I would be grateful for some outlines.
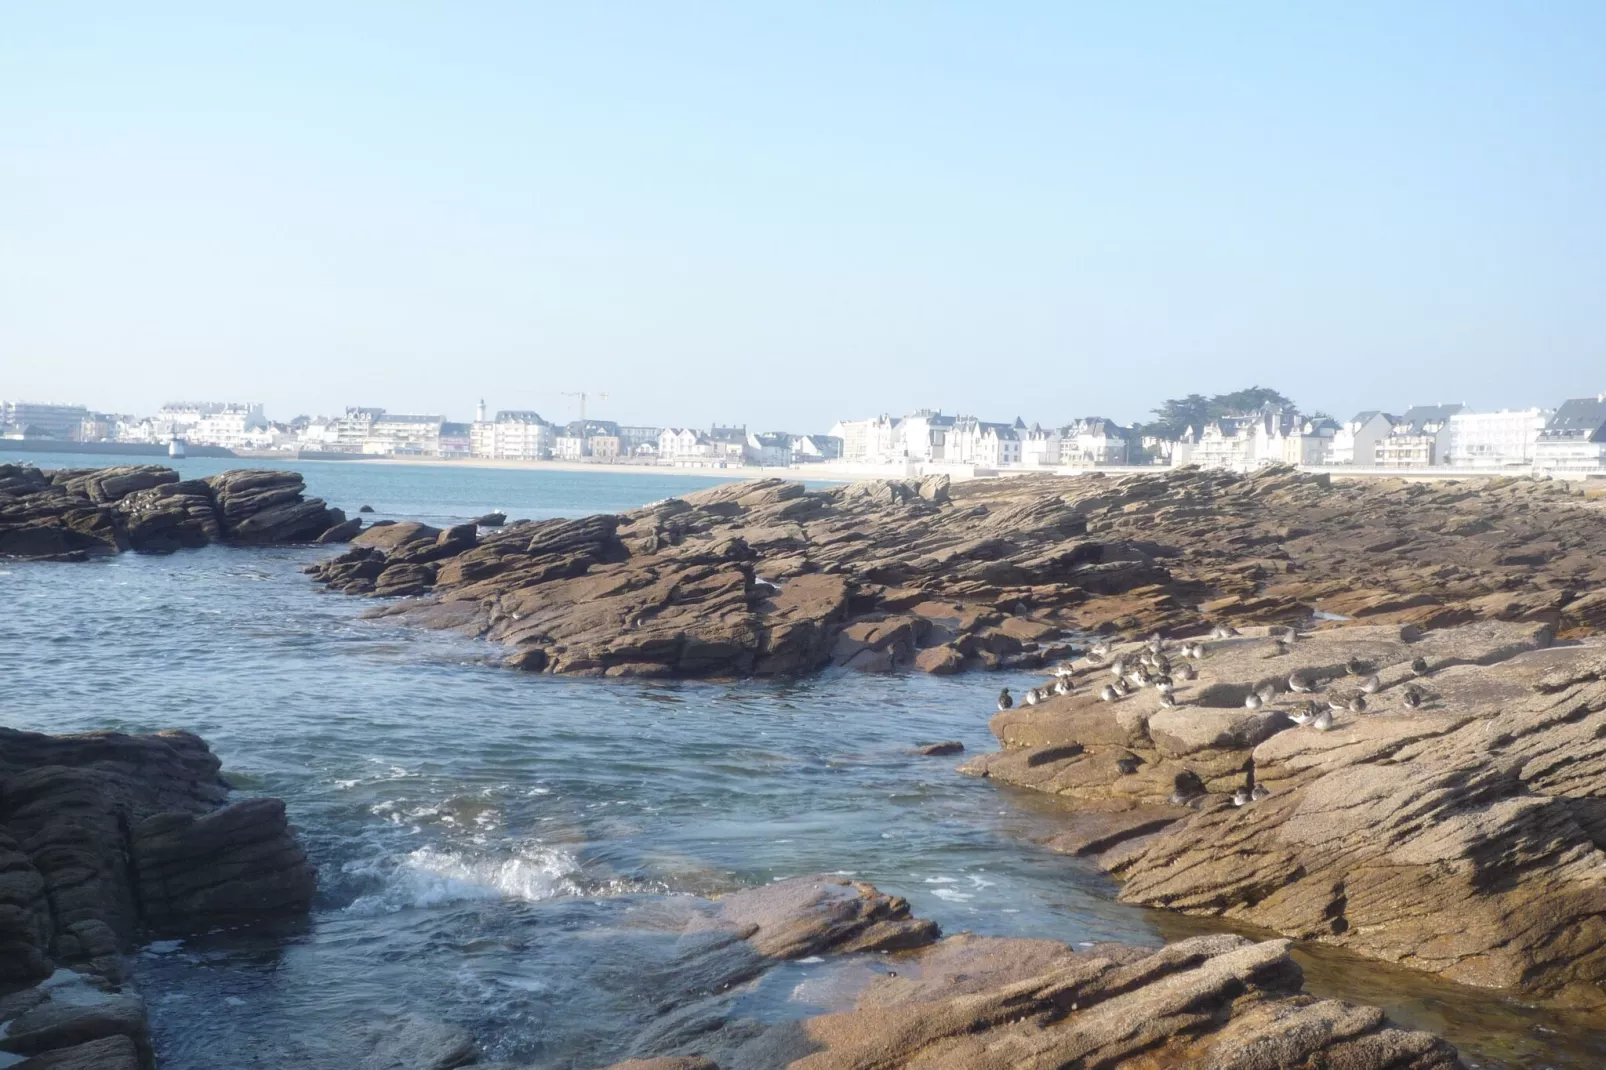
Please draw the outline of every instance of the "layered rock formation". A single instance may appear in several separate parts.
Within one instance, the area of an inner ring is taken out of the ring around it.
[[[863,886],[829,878],[803,878],[729,897],[714,921],[691,930],[748,942],[748,969],[705,971],[720,944],[688,956],[688,971],[713,994],[675,1008],[636,1044],[635,1056],[612,1070],[861,1070],[912,1067],[972,1070],[1078,1066],[1155,1070],[1171,1066],[1222,1068],[1325,1066],[1359,1070],[1454,1068],[1462,1065],[1452,1047],[1429,1034],[1396,1028],[1377,1009],[1303,995],[1301,970],[1289,959],[1285,940],[1260,943],[1229,935],[1198,937],[1155,950],[1104,944],[1080,953],[1054,941],[984,938],[963,934],[935,942],[935,927],[907,919],[907,906]],[[729,1019],[737,988],[769,959],[854,950],[893,951],[864,976],[851,1009],[772,1027]]]
[[[218,761],[199,738],[179,731],[140,736],[104,733],[57,737],[0,729],[0,1020],[10,1023],[0,1039],[0,1051],[31,1055],[64,1049],[39,1065],[116,1066],[124,1056],[150,1062],[143,1004],[124,984],[123,959],[137,933],[189,930],[266,915],[306,912],[314,892],[315,872],[287,827],[283,803],[269,798],[230,803]],[[78,1064],[66,1049],[94,1045]]]
[[[1118,645],[1106,659],[1082,658],[1074,692],[995,716],[991,726],[1007,749],[970,760],[962,770],[1065,797],[1071,809],[1055,847],[1092,857],[1122,880],[1123,901],[1235,919],[1473,984],[1512,989],[1590,1007],[1606,1000],[1606,644],[1551,644],[1549,625],[1485,622],[1422,634],[1412,626],[1357,626],[1318,631],[1289,643],[1265,631],[1204,641],[1204,656],[1193,660],[1169,648],[1176,708],[1165,708],[1157,688],[1102,702],[1108,662],[1144,648]],[[1328,730],[1296,726],[1313,704],[1333,719]],[[1258,786],[1271,794],[1236,806],[1232,795]],[[1195,665],[1196,680],[1180,679],[1182,664]],[[1247,696],[1265,688],[1265,703]]]
[[[1204,621],[1306,620],[1317,610],[1362,621],[1412,623],[1428,629],[1479,619],[1541,621],[1577,634],[1606,624],[1606,563],[1594,549],[1606,541],[1606,510],[1557,483],[1488,480],[1432,484],[1379,481],[1339,482],[1278,467],[1249,476],[1187,469],[1142,476],[986,480],[949,488],[946,478],[871,482],[823,491],[776,479],[722,486],[618,516],[516,523],[482,536],[470,525],[444,532],[415,523],[370,528],[352,551],[309,570],[323,583],[351,594],[421,596],[382,611],[506,643],[516,667],[566,673],[622,675],[803,674],[832,664],[875,670],[912,665],[933,673],[1037,664],[1063,656],[1066,636],[1077,631],[1128,633],[1196,628]]]
[[[129,550],[161,554],[220,541],[248,545],[324,541],[348,538],[357,530],[341,511],[304,496],[304,483],[296,472],[239,469],[201,480],[183,480],[171,469],[153,465],[47,471],[14,465],[0,465],[0,557],[58,560],[77,560]]]

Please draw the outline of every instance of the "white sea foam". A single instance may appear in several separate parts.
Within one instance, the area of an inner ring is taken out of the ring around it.
[[[345,871],[378,877],[384,883],[378,891],[358,898],[346,909],[357,914],[382,914],[461,901],[509,898],[533,901],[583,893],[573,879],[579,868],[574,855],[560,849],[533,844],[524,846],[511,856],[475,857],[453,850],[424,846],[402,857],[377,864],[348,864]]]
[[[946,887],[941,887],[933,890],[932,894],[937,897],[952,902],[962,902],[970,900],[974,898],[972,894],[958,891],[954,889]]]

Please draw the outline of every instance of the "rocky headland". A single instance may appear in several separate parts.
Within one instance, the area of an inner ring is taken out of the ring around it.
[[[308,912],[317,876],[287,825],[284,804],[272,798],[232,800],[218,761],[201,739],[184,731],[135,736],[109,732],[50,737],[0,728],[0,1024],[0,1054],[30,1056],[20,1067],[120,1070],[153,1065],[143,1001],[127,982],[123,958],[137,939],[269,916]]]
[[[1307,622],[1315,613],[1356,622],[1438,628],[1476,620],[1543,621],[1563,635],[1588,634],[1606,623],[1606,504],[1562,483],[1488,479],[1449,482],[1345,481],[1272,467],[1250,476],[1190,469],[1115,479],[1035,477],[976,481],[875,481],[820,491],[780,479],[731,484],[663,501],[626,514],[511,524],[487,533],[470,524],[443,531],[415,523],[374,526],[354,539],[352,550],[310,569],[318,581],[350,594],[409,597],[378,611],[429,626],[456,629],[511,646],[508,664],[535,671],[612,676],[729,676],[809,673],[831,665],[876,671],[911,666],[935,673],[1041,665],[1062,658],[1079,634],[1178,634],[1214,623]]]
[[[239,545],[345,541],[360,530],[362,522],[305,495],[300,474],[278,470],[234,470],[203,479],[183,480],[175,470],[155,465],[49,471],[9,464],[0,466],[0,557],[69,561],[124,552],[163,553],[220,542]]]

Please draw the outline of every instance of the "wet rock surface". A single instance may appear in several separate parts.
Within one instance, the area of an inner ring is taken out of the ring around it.
[[[54,737],[0,728],[0,1020],[9,1023],[0,1038],[0,1051],[37,1057],[47,1066],[116,1066],[130,1055],[148,1065],[150,1056],[143,1001],[125,983],[123,959],[139,933],[209,928],[268,915],[306,913],[311,903],[317,875],[288,828],[282,802],[271,798],[231,802],[216,759],[199,737],[181,731],[134,737],[110,732]]]
[[[1606,1005],[1606,808],[1606,644],[1552,644],[1550,625],[1491,621],[1425,633],[1401,625],[1339,628],[1303,635],[1291,644],[1264,628],[1204,641],[1202,658],[1181,654],[1188,640],[1162,651],[1173,673],[1187,663],[1197,678],[1173,681],[1173,709],[1151,685],[1109,702],[1100,695],[1119,661],[1136,670],[1147,644],[1116,644],[1107,656],[1079,660],[1073,693],[995,715],[991,727],[1006,749],[970,760],[961,770],[1060,796],[1071,804],[1056,848],[1091,857],[1123,881],[1120,896],[1129,902],[1236,920],[1430,972],[1461,983],[1515,990],[1587,1007]]]
[[[875,956],[875,969],[863,970],[848,1005],[833,1013],[770,1027],[729,1017],[733,988],[751,977],[715,971],[719,991],[671,1010],[664,1023],[637,1041],[635,1056],[610,1070],[772,1070],[776,1068],[991,1068],[1086,1066],[1152,1068],[1173,1066],[1236,1067],[1454,1068],[1462,1066],[1453,1047],[1429,1034],[1395,1027],[1378,1009],[1303,995],[1301,969],[1288,957],[1286,940],[1259,943],[1231,934],[1193,938],[1156,950],[1103,944],[1081,953],[1055,941],[990,938],[961,934],[936,942],[934,932],[898,953]],[[832,904],[858,902],[857,913],[877,911],[875,889],[826,878],[802,878],[730,897],[728,918],[764,917],[779,931],[816,928],[822,891]],[[688,962],[707,963],[717,952],[709,946],[689,953]],[[824,942],[838,951],[855,950],[853,943]],[[763,941],[765,925],[751,937]]]
[[[1382,480],[1340,481],[1274,467],[1249,476],[1189,469],[1115,479],[1040,477],[981,480],[950,487],[945,480],[876,480],[823,491],[776,479],[721,486],[622,514],[442,531],[404,523],[359,535],[351,551],[308,570],[323,584],[351,594],[413,597],[375,612],[506,643],[509,664],[534,671],[613,676],[796,675],[835,665],[875,672],[913,666],[931,673],[1043,665],[1065,656],[1074,633],[1180,633],[1214,622],[1308,621],[1314,612],[1370,624],[1393,623],[1432,629],[1481,619],[1547,623],[1564,635],[1588,633],[1606,620],[1606,559],[1606,508],[1559,483],[1485,479],[1432,484]]]
[[[217,542],[254,545],[322,541],[347,541],[361,525],[320,500],[305,498],[303,480],[297,473],[274,470],[235,470],[200,480],[181,480],[177,471],[156,465],[50,471],[15,465],[0,465],[0,557],[73,561],[130,550],[147,553],[167,553]]]

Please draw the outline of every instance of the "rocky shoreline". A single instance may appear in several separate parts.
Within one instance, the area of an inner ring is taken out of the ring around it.
[[[1248,475],[1187,469],[1148,476],[981,480],[950,487],[945,477],[863,483],[821,491],[775,479],[716,487],[617,516],[516,523],[485,534],[468,524],[445,531],[411,523],[372,528],[355,538],[351,551],[309,569],[317,581],[352,595],[409,596],[374,612],[505,643],[508,664],[531,671],[608,676],[727,676],[804,674],[833,666],[878,671],[912,666],[932,673],[1041,666],[1065,656],[1073,635],[1197,631],[1215,623],[1308,622],[1314,613],[1366,623],[1440,628],[1476,620],[1544,621],[1566,637],[1606,626],[1606,504],[1560,483],[1489,479],[1431,485],[1389,481],[1339,482],[1280,467]]]
[[[315,891],[316,873],[288,827],[283,803],[276,799],[232,800],[217,759],[200,738],[182,731],[135,736],[107,732],[58,737],[0,729],[0,1023],[0,1053],[28,1056],[23,1068],[120,1070],[154,1066],[143,1000],[128,982],[123,959],[138,939],[276,915],[306,914]]]
[[[513,668],[575,675],[722,677],[856,671],[1056,668],[1061,685],[992,718],[1002,750],[966,761],[961,771],[1056,797],[1065,807],[1053,848],[1087,857],[1119,879],[1122,900],[1284,933],[1447,978],[1595,1013],[1606,1003],[1606,647],[1591,640],[1606,620],[1606,508],[1564,485],[1511,480],[1341,484],[1279,468],[1247,476],[1186,470],[1114,479],[876,482],[823,491],[773,479],[718,487],[623,514],[480,528],[353,522],[304,493],[294,473],[237,472],[187,484],[166,468],[50,473],[0,468],[0,553],[59,560],[188,546],[353,540],[352,548],[307,570],[331,590],[393,598],[371,613],[503,642]],[[1215,934],[1152,950],[941,934],[871,887],[813,877],[732,895],[684,934],[690,989],[666,998],[660,1024],[634,1041],[632,1070],[721,1067],[1236,1066],[1459,1067],[1445,1041],[1392,1025],[1375,1009],[1305,995],[1286,942]],[[33,1056],[25,1067],[150,1066],[143,1009],[120,965],[135,935],[309,909],[315,879],[276,799],[233,802],[205,743],[184,733],[55,737],[0,732],[0,996],[1,1050]],[[821,1017],[769,1028],[730,1019],[732,992],[778,962],[821,954],[876,957],[895,967],[850,985],[852,1000]],[[403,1037],[374,1066],[451,1068],[474,1061],[474,1038],[432,1031],[428,1058]]]
[[[361,522],[304,495],[304,480],[298,473],[274,470],[234,470],[204,479],[182,480],[175,470],[155,465],[45,471],[32,467],[0,464],[0,557],[75,562],[122,552],[165,553],[217,543],[257,545],[346,541],[361,529]]]

